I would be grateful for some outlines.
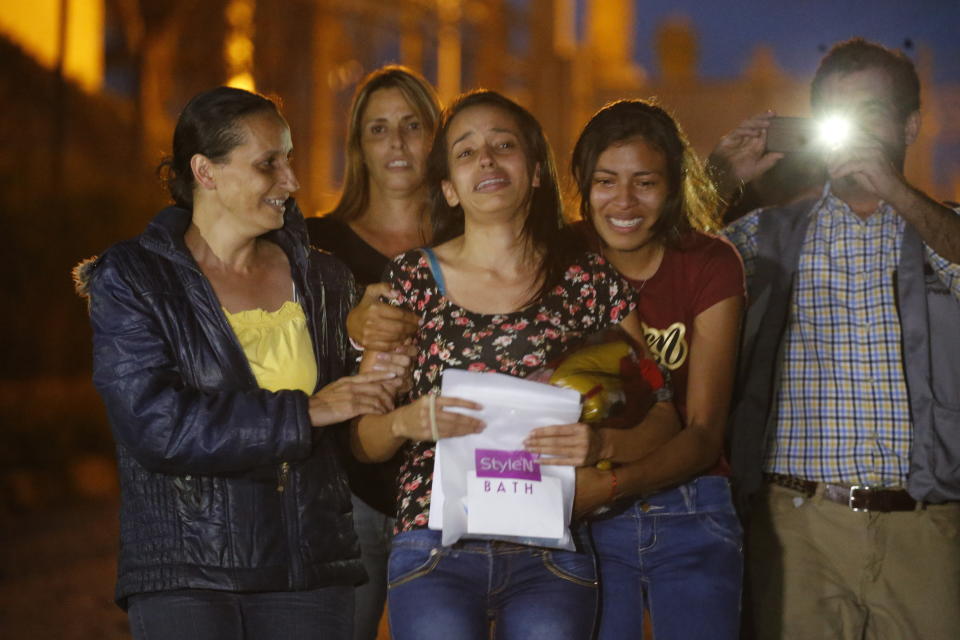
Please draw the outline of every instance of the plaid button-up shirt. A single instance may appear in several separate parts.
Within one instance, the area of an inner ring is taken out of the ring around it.
[[[902,362],[900,323],[896,308],[894,276],[899,260],[905,221],[886,203],[865,221],[831,193],[828,184],[819,202],[813,207],[797,270],[787,330],[782,375],[776,401],[776,428],[769,440],[764,470],[817,481],[880,486],[904,486],[908,474],[912,431],[908,396]],[[753,275],[757,252],[758,220],[763,211],[756,211],[732,223],[724,233],[741,253],[748,281]],[[928,263],[956,299],[960,300],[960,265],[948,262],[925,246]]]

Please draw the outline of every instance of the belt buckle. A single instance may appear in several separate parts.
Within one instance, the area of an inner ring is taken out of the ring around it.
[[[868,485],[851,485],[849,490],[848,505],[851,510],[855,512],[868,512],[871,510],[867,508],[858,508],[854,506],[854,491],[861,490],[870,491],[871,487]]]

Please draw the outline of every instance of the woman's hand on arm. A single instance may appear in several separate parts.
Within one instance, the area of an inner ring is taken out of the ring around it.
[[[337,424],[361,415],[370,413],[381,414],[391,411],[394,405],[394,395],[385,384],[397,378],[397,374],[390,371],[374,371],[340,378],[317,391],[309,400],[309,411],[311,424],[315,427],[322,427]]]
[[[380,301],[383,298],[391,298],[395,295],[387,283],[376,283],[367,287],[361,300],[349,313],[347,319],[347,330],[351,339],[365,348],[388,352],[399,346],[403,346],[407,339],[415,334],[419,326],[419,318],[415,313]]]
[[[411,367],[417,352],[416,347],[412,344],[406,344],[386,352],[368,350],[364,351],[359,369],[359,373],[382,372],[392,373],[396,376],[381,383],[395,397],[406,394],[412,388],[412,372]]]
[[[465,414],[447,410],[453,408],[477,410],[482,408],[479,404],[458,398],[436,397],[428,394],[409,404],[398,408],[384,415],[366,415],[353,422],[351,438],[351,448],[356,458],[364,462],[376,462],[388,460],[405,441],[435,441],[430,406],[435,401],[434,412],[437,435],[441,438],[455,437],[483,431],[484,424],[481,420]]]

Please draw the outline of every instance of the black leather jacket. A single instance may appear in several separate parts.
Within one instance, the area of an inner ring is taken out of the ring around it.
[[[272,392],[260,388],[210,285],[182,241],[192,214],[172,206],[160,212],[139,237],[114,245],[99,258],[82,266],[79,279],[89,293],[94,347],[94,384],[104,400],[116,442],[121,485],[121,542],[116,599],[122,607],[131,594],[184,588],[238,591],[285,591],[354,584],[365,578],[352,525],[350,496],[338,462],[331,430],[310,427],[307,394],[292,390]],[[318,388],[347,373],[345,318],[354,297],[351,273],[332,256],[308,249],[304,222],[294,205],[289,207],[283,228],[266,236],[286,251],[311,332],[318,365]]]

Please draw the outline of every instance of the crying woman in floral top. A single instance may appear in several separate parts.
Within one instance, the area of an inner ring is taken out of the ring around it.
[[[601,257],[581,251],[563,228],[560,200],[552,156],[539,124],[526,110],[495,92],[482,91],[463,95],[445,112],[427,163],[436,247],[407,252],[390,263],[385,278],[398,293],[393,302],[422,318],[416,337],[419,353],[413,368],[414,385],[405,405],[383,416],[365,416],[354,425],[354,454],[369,461],[385,459],[402,447],[404,460],[398,479],[398,528],[388,570],[391,632],[394,638],[488,638],[490,624],[496,624],[498,638],[525,637],[590,638],[596,612],[597,580],[591,548],[577,527],[578,551],[550,550],[501,542],[461,541],[450,547],[441,547],[440,532],[427,529],[436,436],[451,437],[483,430],[478,419],[446,410],[453,407],[478,408],[474,403],[454,398],[436,398],[435,428],[429,416],[429,396],[439,391],[441,373],[446,367],[527,377],[586,336],[618,324],[638,339],[641,333],[632,290]],[[585,465],[618,453],[586,424],[541,428],[536,451],[553,455],[551,463]],[[668,402],[650,411],[642,426],[645,434],[672,433],[677,420]]]

